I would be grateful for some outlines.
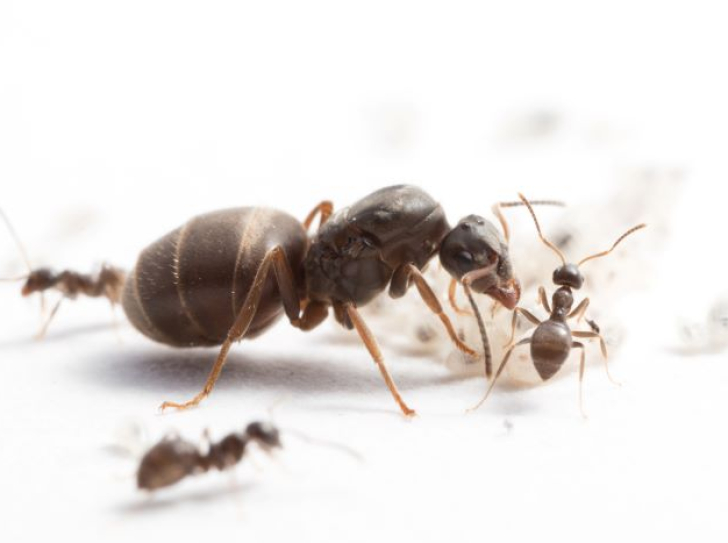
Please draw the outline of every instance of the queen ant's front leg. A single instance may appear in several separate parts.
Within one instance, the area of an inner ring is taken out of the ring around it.
[[[385,364],[383,356],[375,338],[366,324],[353,304],[349,303],[345,304],[341,304],[341,308],[359,335],[377,366],[394,399],[405,416],[412,416],[416,414],[414,410],[408,407],[402,398],[398,389]]]
[[[456,314],[464,316],[473,316],[473,313],[467,309],[461,308],[457,302],[456,296],[458,280],[452,277],[448,289],[448,300],[451,307]]]
[[[474,357],[478,354],[459,338],[451,321],[445,313],[441,304],[434,292],[421,272],[417,267],[411,264],[407,264],[397,269],[393,276],[390,288],[390,295],[395,298],[402,295],[412,279],[421,297],[430,310],[438,317],[444,326],[450,338],[457,348],[468,356]]]
[[[265,285],[272,266],[285,311],[291,322],[301,328],[305,326],[312,327],[321,322],[326,315],[321,316],[320,308],[317,304],[307,307],[309,316],[300,316],[300,302],[295,288],[294,277],[282,246],[276,246],[267,252],[258,268],[251,287],[239,312],[222,345],[219,353],[202,390],[190,400],[182,403],[166,401],[160,406],[161,411],[167,408],[185,409],[196,406],[211,393],[222,371],[232,344],[244,338],[257,312]]]

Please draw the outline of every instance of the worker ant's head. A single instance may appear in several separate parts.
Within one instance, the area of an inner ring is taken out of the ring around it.
[[[553,274],[553,283],[560,286],[566,286],[578,290],[584,285],[584,278],[576,264],[564,264],[555,270]]]
[[[520,199],[527,207],[535,223],[539,236],[543,243],[553,250],[559,257],[563,264],[555,270],[553,274],[553,281],[556,285],[560,286],[562,291],[566,287],[577,290],[583,286],[585,280],[579,268],[585,263],[591,260],[605,256],[611,253],[626,237],[639,230],[646,227],[646,224],[640,224],[630,229],[619,237],[609,250],[591,255],[583,259],[576,264],[568,263],[562,251],[551,242],[545,238],[541,230],[540,225],[530,202],[521,194],[519,194]]]
[[[36,292],[41,292],[48,289],[51,286],[54,279],[54,274],[49,268],[38,268],[40,269],[33,270],[29,273],[23,286],[21,292],[23,296],[28,296]]]
[[[466,280],[473,291],[488,295],[509,309],[514,309],[520,298],[520,285],[514,275],[506,240],[494,225],[482,217],[475,215],[471,215],[462,219],[443,239],[440,249],[440,259],[444,268],[458,281]]]
[[[280,448],[282,446],[279,429],[267,422],[252,422],[247,427],[245,433],[248,438],[256,441],[259,445],[265,449]]]

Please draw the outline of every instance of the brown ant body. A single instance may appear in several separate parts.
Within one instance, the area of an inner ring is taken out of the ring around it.
[[[394,299],[402,297],[413,284],[430,311],[438,317],[456,347],[471,357],[478,354],[461,340],[421,271],[436,256],[455,282],[462,284],[480,328],[486,376],[492,375],[491,353],[486,330],[472,293],[486,294],[511,311],[520,299],[520,285],[513,272],[507,243],[508,229],[503,217],[496,211],[505,235],[481,216],[469,215],[451,227],[440,204],[417,186],[400,185],[383,188],[334,213],[331,201],[321,202],[302,223],[285,212],[267,208],[241,207],[216,211],[193,218],[144,249],[125,281],[122,271],[105,267],[96,278],[68,272],[56,275],[46,270],[29,271],[23,293],[56,288],[67,298],[80,294],[106,296],[113,304],[120,300],[128,319],[137,330],[155,341],[177,347],[216,346],[221,347],[202,390],[187,402],[164,402],[161,407],[183,409],[196,405],[211,393],[234,342],[259,336],[285,315],[293,326],[307,332],[321,324],[332,310],[335,319],[347,329],[355,329],[379,370],[394,399],[405,415],[415,414],[403,400],[385,364],[377,341],[357,310],[385,291]],[[318,214],[321,218],[318,230],[309,237],[308,230]],[[519,202],[500,206],[523,205]]]
[[[121,301],[125,277],[125,273],[120,269],[107,265],[103,265],[97,274],[84,274],[68,270],[55,272],[47,268],[33,268],[22,244],[6,215],[0,209],[0,213],[19,249],[28,269],[28,275],[2,280],[25,280],[20,292],[24,297],[36,293],[41,293],[43,306],[45,303],[43,296],[46,291],[53,290],[60,292],[61,297],[53,308],[38,334],[39,339],[43,337],[64,299],[74,299],[81,296],[106,298],[111,304],[112,308]]]
[[[205,452],[194,444],[178,437],[165,438],[150,449],[142,458],[137,473],[137,487],[142,490],[152,491],[171,486],[190,476],[204,473],[212,469],[222,471],[233,467],[242,460],[250,443],[255,443],[266,452],[282,446],[278,429],[269,423],[261,422],[251,422],[243,432],[233,432],[216,443],[211,443]]]
[[[579,290],[585,282],[579,267],[588,261],[608,255],[628,236],[647,226],[641,224],[630,229],[618,238],[609,250],[595,254],[583,259],[577,264],[567,263],[565,256],[555,245],[545,238],[531,204],[523,195],[519,194],[520,199],[527,207],[535,223],[540,240],[560,256],[562,265],[553,272],[553,282],[558,287],[552,297],[552,306],[549,305],[545,288],[539,287],[539,302],[549,314],[548,320],[541,321],[530,312],[520,307],[515,308],[513,314],[511,340],[502,362],[482,399],[473,409],[480,407],[488,398],[496,382],[506,366],[514,349],[519,346],[530,345],[531,361],[543,381],[550,379],[563,365],[573,348],[581,350],[579,373],[579,398],[580,408],[583,415],[582,388],[585,365],[585,345],[572,338],[599,339],[608,377],[614,382],[609,373],[606,344],[595,321],[588,321],[591,331],[573,331],[566,322],[574,317],[581,320],[590,303],[589,297],[584,299],[572,310],[574,302],[573,290]],[[514,344],[517,319],[520,314],[537,326],[531,336]]]

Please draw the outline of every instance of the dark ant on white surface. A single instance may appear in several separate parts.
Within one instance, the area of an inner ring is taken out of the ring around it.
[[[136,478],[139,490],[154,491],[177,484],[187,477],[204,473],[214,469],[221,471],[230,469],[242,461],[250,444],[254,443],[266,452],[282,447],[279,429],[269,423],[263,422],[252,422],[241,432],[230,433],[218,442],[210,443],[205,451],[193,443],[178,437],[166,437],[147,451],[141,459]]]
[[[52,309],[37,335],[38,339],[44,337],[51,322],[65,299],[75,300],[78,296],[99,297],[106,298],[112,306],[112,310],[121,300],[125,276],[125,272],[115,267],[104,264],[96,274],[85,274],[69,270],[55,272],[48,268],[33,268],[23,245],[5,213],[0,209],[0,214],[16,244],[28,269],[28,274],[17,277],[0,279],[4,281],[25,281],[20,292],[25,297],[37,293],[41,294],[42,307],[45,307],[44,293],[50,290],[54,290],[60,293],[61,297]]]
[[[591,331],[573,331],[567,323],[569,319],[576,318],[577,322],[582,319],[590,303],[589,298],[584,298],[573,310],[574,299],[573,290],[579,290],[583,285],[585,280],[579,267],[591,260],[609,255],[626,237],[647,226],[640,224],[630,229],[619,237],[610,249],[584,258],[578,264],[568,263],[563,253],[554,244],[544,237],[539,223],[531,204],[523,195],[519,194],[520,199],[528,209],[533,219],[541,241],[556,253],[562,261],[562,265],[553,272],[553,282],[558,287],[552,297],[552,305],[550,307],[544,286],[539,288],[539,302],[549,315],[548,319],[541,321],[527,310],[520,307],[514,307],[511,337],[508,348],[500,365],[483,398],[472,410],[478,409],[489,397],[499,377],[507,365],[514,349],[520,346],[530,345],[530,356],[536,370],[543,381],[552,378],[563,365],[573,348],[581,350],[579,370],[579,405],[583,416],[583,378],[585,367],[585,345],[572,338],[599,339],[608,378],[614,382],[609,372],[607,348],[598,325],[592,320],[588,321]],[[531,336],[514,344],[517,321],[519,313],[537,326]]]
[[[120,301],[131,324],[150,339],[175,347],[220,346],[220,351],[201,391],[187,402],[164,402],[161,407],[183,409],[197,405],[212,391],[234,342],[253,338],[267,331],[284,313],[293,326],[307,332],[323,322],[332,308],[335,319],[347,329],[355,329],[369,352],[400,409],[407,416],[415,413],[403,400],[387,368],[379,346],[358,310],[387,289],[392,298],[401,298],[413,283],[427,306],[439,319],[457,348],[473,358],[478,354],[461,340],[421,271],[436,255],[455,283],[462,284],[480,326],[486,377],[493,375],[488,335],[472,292],[486,294],[511,311],[520,300],[520,285],[513,272],[509,254],[507,224],[495,206],[504,234],[482,216],[470,215],[451,228],[440,204],[422,190],[409,184],[383,188],[334,214],[332,202],[323,201],[301,222],[284,212],[267,208],[245,207],[222,210],[195,217],[142,250],[134,269],[126,276],[118,269],[105,266],[97,277],[67,271],[59,274],[32,269],[13,228],[7,224],[20,247],[30,271],[23,289],[24,295],[56,288],[68,299],[80,294],[106,297],[114,304]],[[319,229],[310,237],[307,232],[317,215],[321,217]],[[499,205],[505,207],[523,204],[516,202]]]

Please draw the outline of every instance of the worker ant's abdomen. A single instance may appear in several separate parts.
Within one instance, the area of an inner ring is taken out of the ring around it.
[[[302,282],[302,264],[307,246],[306,233],[300,222],[286,213],[264,208],[235,208],[198,216],[150,245],[141,254],[135,268],[126,282],[122,303],[128,318],[139,331],[156,341],[175,346],[208,346],[222,344],[248,293],[256,273],[267,251],[277,245],[284,248],[300,290]],[[255,337],[272,325],[283,312],[276,282],[272,274],[267,278],[260,305],[245,337]]]
[[[554,321],[545,321],[536,328],[531,339],[531,356],[535,367],[541,378],[545,381],[551,378],[561,367],[568,357],[572,346],[572,337],[569,328],[565,323]]]

